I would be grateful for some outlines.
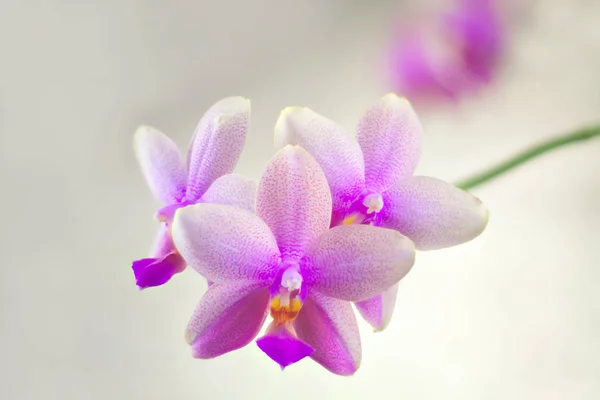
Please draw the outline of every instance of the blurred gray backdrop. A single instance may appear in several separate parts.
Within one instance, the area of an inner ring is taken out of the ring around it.
[[[474,191],[491,209],[490,227],[479,239],[457,248],[418,254],[416,267],[401,283],[397,311],[387,331],[375,334],[363,323],[363,366],[353,378],[337,378],[307,359],[283,372],[254,345],[214,360],[193,360],[182,332],[205,287],[203,280],[190,269],[162,288],[137,291],[129,263],[145,254],[154,236],[154,202],[137,167],[132,150],[132,134],[139,123],[155,125],[184,147],[203,112],[222,96],[241,95],[252,99],[253,119],[247,145],[237,170],[257,179],[273,151],[272,132],[279,110],[290,105],[305,105],[345,125],[351,133],[363,110],[389,90],[381,71],[392,20],[408,9],[407,1],[311,0],[198,1],[132,0],[80,1],[0,0],[0,179],[3,228],[0,235],[0,399],[452,399],[600,399],[600,141],[558,151]],[[425,132],[423,159],[418,172],[454,181],[535,141],[600,120],[600,2],[592,1],[537,0],[526,4],[523,17],[512,32],[510,53],[500,78],[490,90],[457,106],[421,111]]]

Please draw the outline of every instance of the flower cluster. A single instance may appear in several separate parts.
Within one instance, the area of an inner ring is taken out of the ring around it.
[[[195,310],[185,334],[196,358],[212,358],[243,347],[256,338],[268,317],[270,322],[263,336],[256,341],[259,348],[283,368],[308,356],[335,374],[352,375],[361,362],[361,343],[352,303],[375,330],[384,330],[392,315],[399,282],[414,265],[415,251],[443,248],[468,241],[479,235],[487,225],[488,212],[476,197],[434,178],[413,175],[420,157],[421,126],[409,102],[390,93],[370,108],[360,121],[355,138],[347,134],[342,127],[306,108],[293,107],[283,110],[274,130],[277,150],[256,186],[249,180],[232,173],[244,143],[249,119],[249,102],[238,97],[218,101],[202,118],[191,142],[186,168],[173,142],[152,128],[141,128],[136,135],[136,150],[147,181],[157,198],[167,204],[156,213],[163,226],[152,257],[132,263],[139,288],[162,285],[188,264],[209,281],[209,287]]]

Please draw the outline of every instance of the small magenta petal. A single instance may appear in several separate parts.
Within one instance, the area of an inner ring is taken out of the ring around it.
[[[432,177],[416,176],[406,180],[383,194],[386,205],[381,216],[381,226],[397,230],[411,239],[419,250],[432,250],[457,245],[471,240],[481,234],[487,225],[489,214],[487,209],[478,198],[445,182]]]
[[[312,292],[308,297],[298,317],[293,324],[299,339],[305,342],[314,349],[311,358],[333,373],[340,375],[353,375],[360,366],[362,354],[360,336],[356,319],[350,303],[334,299]]]
[[[310,288],[323,294],[337,299],[349,301],[360,301],[368,299],[377,295],[388,289],[406,275],[413,266],[415,258],[415,250],[413,242],[396,231],[367,225],[342,225],[333,228],[318,238],[308,250],[302,265],[302,274],[306,283]]]
[[[387,94],[379,102],[369,109],[358,124],[357,137],[364,154],[366,187],[380,193],[392,186],[401,179],[412,175],[416,168],[421,155],[422,127],[412,107],[408,101],[393,94]]]
[[[259,348],[273,360],[279,364],[282,369],[303,359],[313,353],[313,348],[299,339],[293,334],[288,331],[284,325],[280,324],[276,325],[272,323],[267,332],[269,333],[256,341]]]
[[[170,280],[172,276],[184,270],[186,265],[186,264],[182,257],[175,252],[173,252],[161,258],[148,258],[135,261],[132,263],[132,267],[136,281],[137,286],[141,289],[163,285]]]
[[[134,150],[139,163],[146,180],[152,192],[157,199],[165,204],[169,204],[178,202],[183,198],[186,188],[186,170],[180,152],[175,143],[164,134],[154,128],[147,126],[141,126],[136,132],[134,136]]]
[[[156,286],[160,286],[170,280],[173,275],[184,270],[186,266],[186,262],[183,259],[176,251],[167,226],[164,223],[159,230],[154,243],[149,257],[132,262],[132,267],[137,284],[140,289]]]
[[[233,172],[245,143],[247,131],[250,119],[250,103],[247,99],[240,97],[228,97],[214,104],[205,114],[200,121],[193,136],[188,154],[188,185],[185,199],[194,202],[198,200],[215,180],[223,175]]]
[[[234,280],[271,282],[276,274],[280,259],[280,254],[274,237],[266,224],[254,214],[238,207],[218,204],[200,203],[177,210],[172,227],[172,233],[175,246],[189,265],[210,281],[221,283]]]
[[[253,340],[259,332],[268,314],[269,289],[261,283],[249,283],[236,282],[229,284],[214,284],[209,287],[196,308],[186,330],[185,337],[187,342],[191,345],[193,356],[197,358],[213,358],[245,346]]]
[[[332,207],[331,195],[326,177],[319,165],[311,155],[301,147],[288,145],[276,153],[267,166],[262,178],[259,183],[256,210],[257,215],[263,219],[270,228],[276,239],[283,257],[292,260],[301,258],[309,244],[328,229],[330,222]]]
[[[364,188],[364,165],[362,151],[356,139],[348,134],[343,127],[307,108],[297,107],[289,107],[282,111],[275,127],[275,145],[278,150],[286,145],[300,145],[312,155],[322,168],[327,178],[332,194],[334,215],[339,210],[345,209]]]
[[[373,327],[376,332],[384,330],[390,322],[395,307],[398,290],[398,284],[396,284],[382,294],[366,300],[355,303],[355,305],[361,316]]]
[[[237,206],[251,212],[255,212],[256,194],[256,190],[257,186],[255,182],[241,175],[235,174],[227,174],[217,179],[202,196],[200,200],[202,202]]]

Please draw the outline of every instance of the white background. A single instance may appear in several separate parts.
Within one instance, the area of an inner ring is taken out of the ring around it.
[[[419,254],[414,270],[403,280],[393,321],[384,333],[375,334],[363,323],[363,366],[353,378],[335,377],[308,359],[283,372],[254,345],[214,360],[193,360],[182,332],[206,284],[190,269],[162,288],[137,291],[129,263],[145,255],[154,236],[154,203],[134,160],[131,135],[138,124],[154,124],[185,147],[197,121],[212,103],[231,94],[252,98],[253,121],[246,148],[237,170],[257,179],[272,152],[272,129],[280,110],[289,105],[306,105],[352,129],[366,107],[389,90],[380,69],[392,16],[402,9],[402,2],[343,0],[166,1],[162,0],[50,1],[0,0],[0,168],[2,228],[0,232],[0,399],[371,399],[598,399],[600,390],[600,140],[558,151],[474,191],[492,210],[488,230],[474,242],[452,249]],[[528,2],[526,16],[515,25],[509,57],[495,88],[458,106],[421,111],[425,132],[423,159],[418,172],[453,181],[538,140],[600,120],[600,3],[594,0]]]

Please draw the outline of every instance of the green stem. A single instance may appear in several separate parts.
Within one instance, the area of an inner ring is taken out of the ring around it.
[[[493,179],[515,168],[528,161],[552,150],[569,144],[587,140],[600,135],[600,125],[581,129],[569,134],[552,139],[534,146],[520,153],[501,163],[473,176],[455,183],[456,186],[464,190],[467,190]]]

